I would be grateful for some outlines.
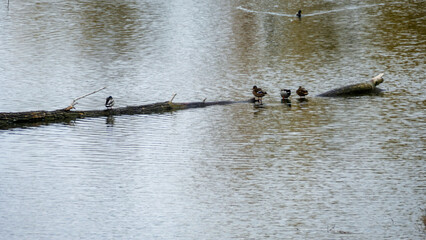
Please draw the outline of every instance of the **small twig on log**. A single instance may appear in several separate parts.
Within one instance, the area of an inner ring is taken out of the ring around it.
[[[206,97],[203,101],[203,105],[204,104],[207,98]]]
[[[172,97],[169,102],[171,103],[177,94],[175,93]]]
[[[69,111],[74,108],[76,107],[74,107],[77,103],[78,105],[77,101],[88,96],[98,92],[105,89],[107,87],[103,87],[97,90],[82,96],[75,98],[72,102],[68,107],[63,110],[68,111]]]

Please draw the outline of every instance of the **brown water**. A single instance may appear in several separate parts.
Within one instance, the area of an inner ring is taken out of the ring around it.
[[[0,130],[0,239],[387,239],[426,239],[422,216],[426,216],[425,159],[425,97],[426,1],[358,1],[352,0],[290,1],[59,1],[11,0],[0,4],[0,112],[64,108],[75,98],[105,86],[106,90],[81,100],[76,109],[102,109],[106,96],[113,95],[117,107],[169,100],[176,93],[175,102],[249,99],[253,84],[269,91],[262,108],[247,104],[219,106],[154,115],[140,115],[78,120],[68,124],[57,124]],[[381,72],[385,72],[382,95],[345,98],[320,98],[314,96],[332,88],[367,80]],[[279,88],[291,88],[293,92],[291,107],[280,103]],[[294,92],[301,84],[310,91],[307,101],[299,101]],[[294,16],[300,8],[303,16],[300,20]]]

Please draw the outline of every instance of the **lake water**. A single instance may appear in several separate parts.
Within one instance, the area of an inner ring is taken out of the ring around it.
[[[59,123],[0,130],[0,239],[426,239],[426,230],[422,220],[426,216],[425,105],[426,2],[421,0],[399,1],[386,0],[248,1],[200,0],[178,1],[131,0],[119,1],[11,0],[0,4],[0,112],[59,109],[68,106],[74,98],[106,86],[105,90],[78,101],[77,110],[103,109],[105,98],[112,94],[118,107],[167,101],[176,93],[175,102],[241,100],[251,98],[251,87],[256,84],[269,92],[261,108],[245,103],[177,111],[169,113],[80,119],[69,123]],[[380,95],[343,98],[322,98],[314,96],[336,87],[366,81],[382,72],[386,74],[380,87],[386,91]],[[280,103],[279,88],[292,88],[291,106]],[[306,101],[299,101],[294,91],[301,85],[310,91]],[[300,8],[303,16],[300,20],[294,16]]]

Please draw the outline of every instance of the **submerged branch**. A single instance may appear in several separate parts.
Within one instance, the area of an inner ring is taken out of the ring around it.
[[[173,103],[170,101],[144,105],[136,106],[130,106],[118,108],[101,110],[73,111],[63,109],[51,111],[36,111],[9,113],[0,113],[0,129],[5,129],[22,125],[33,123],[65,122],[88,117],[99,117],[121,115],[146,114],[161,113],[191,108],[200,108],[215,105],[225,105],[237,103],[247,103],[251,100],[245,101],[225,101],[203,102],[177,103]]]

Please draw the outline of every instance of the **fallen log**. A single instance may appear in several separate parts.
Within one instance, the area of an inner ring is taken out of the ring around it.
[[[334,89],[318,95],[316,96],[323,97],[337,97],[356,96],[382,92],[382,90],[378,88],[375,87],[380,84],[384,81],[382,77],[383,77],[384,73],[381,73],[369,81],[362,83],[350,85],[339,88]]]
[[[175,96],[175,94],[170,101],[137,106],[130,106],[119,108],[83,111],[72,110],[77,103],[78,100],[105,89],[105,87],[75,99],[74,99],[70,106],[62,109],[51,111],[39,111],[17,112],[12,112],[0,113],[0,129],[5,129],[22,126],[46,124],[57,122],[69,122],[80,118],[95,117],[106,117],[118,115],[148,114],[169,112],[183,109],[196,108],[200,108],[215,105],[225,105],[237,103],[255,103],[254,98],[243,101],[220,101],[206,102],[205,99],[201,102],[179,103],[173,103],[172,101]],[[383,73],[366,82],[342,87],[323,93],[317,96],[324,97],[336,97],[369,94],[381,91],[381,90],[375,87],[383,82]]]
[[[248,100],[246,101],[220,101],[206,102],[174,103],[170,101],[144,105],[136,106],[130,106],[119,108],[100,110],[78,111],[73,111],[68,107],[64,109],[49,111],[39,111],[17,112],[0,113],[0,129],[4,129],[34,124],[34,123],[43,124],[58,122],[67,122],[81,118],[94,117],[104,117],[119,115],[148,114],[169,112],[183,109],[196,108],[200,108],[215,105],[227,105],[229,104],[250,102],[253,100]]]

